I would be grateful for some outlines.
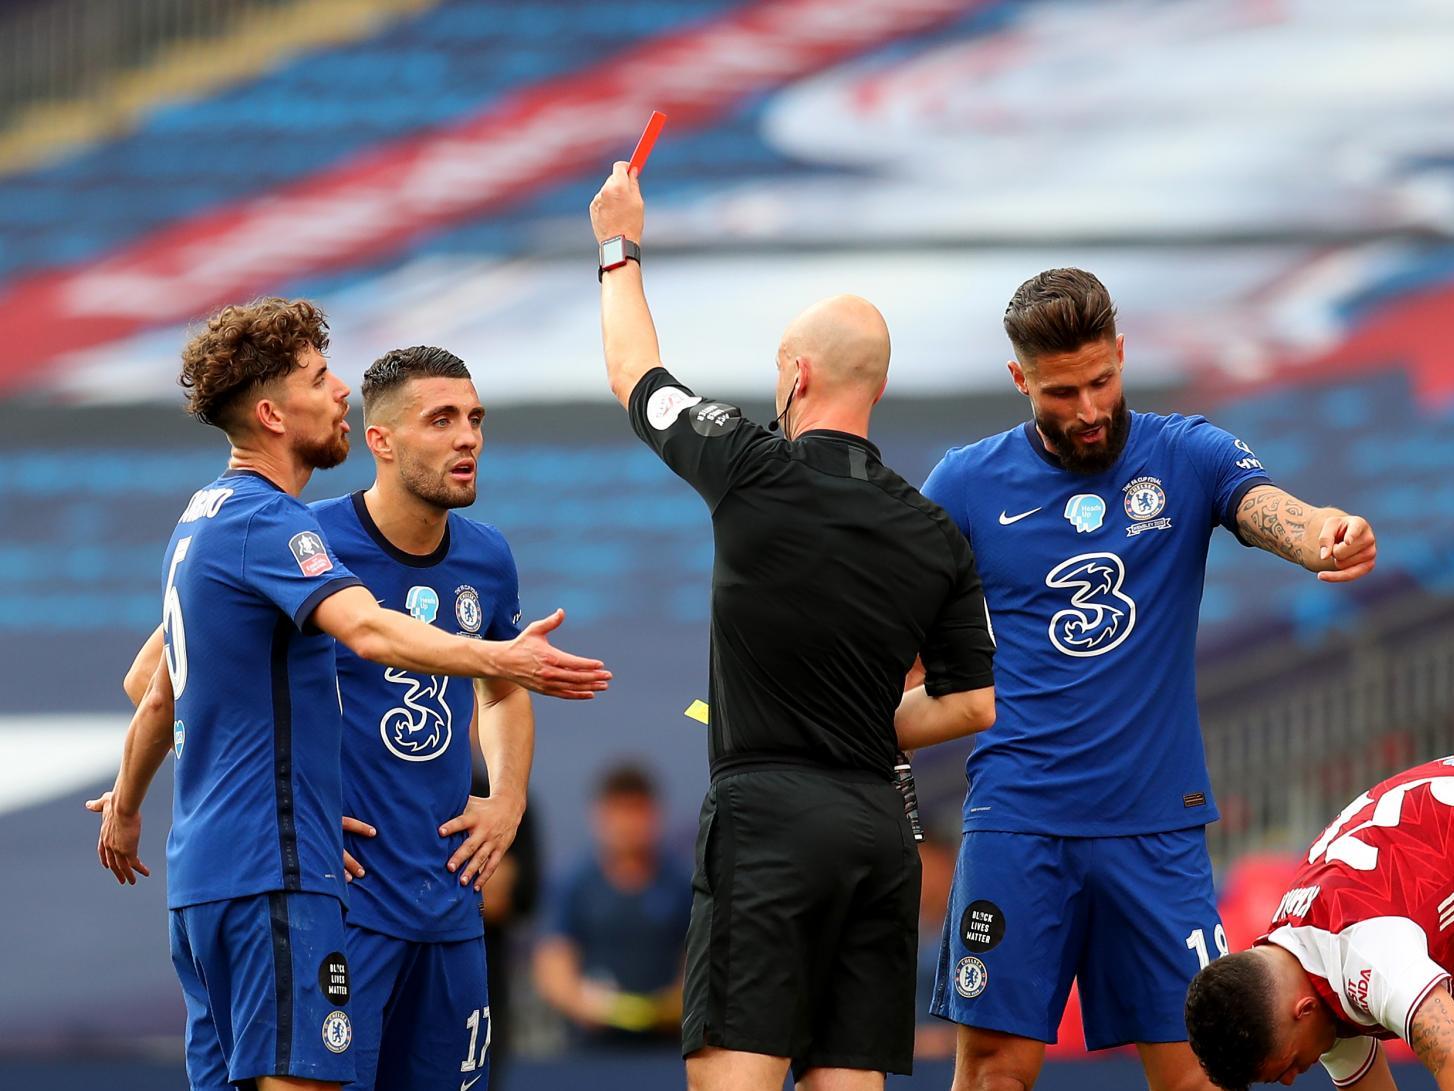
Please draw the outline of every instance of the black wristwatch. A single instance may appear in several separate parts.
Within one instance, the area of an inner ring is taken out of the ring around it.
[[[607,239],[599,244],[599,259],[598,280],[602,279],[605,271],[621,267],[631,260],[641,263],[641,247],[621,234]]]

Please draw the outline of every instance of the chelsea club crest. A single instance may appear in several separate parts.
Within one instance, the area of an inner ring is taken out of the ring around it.
[[[455,616],[461,628],[470,633],[475,633],[480,630],[483,618],[478,592],[471,586],[463,585],[456,590]]]
[[[981,960],[973,956],[967,956],[958,963],[955,976],[955,988],[965,999],[972,999],[983,993],[987,985],[988,977],[987,969]]]
[[[1146,520],[1154,518],[1160,514],[1165,507],[1166,496],[1159,479],[1152,477],[1142,477],[1134,480],[1124,487],[1124,508],[1127,515],[1136,520]]]

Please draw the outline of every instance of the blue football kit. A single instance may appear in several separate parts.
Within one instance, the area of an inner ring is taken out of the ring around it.
[[[349,969],[345,951],[339,746],[341,737],[333,639],[310,628],[310,618],[321,600],[359,581],[328,548],[317,522],[306,506],[257,473],[231,470],[192,496],[166,548],[164,570],[164,654],[175,698],[173,820],[167,848],[171,946],[187,1009],[186,1062],[192,1088],[211,1091],[269,1074],[345,1082],[354,1076]]]
[[[440,837],[438,827],[463,812],[470,793],[472,765],[469,735],[474,707],[474,688],[469,678],[423,675],[369,662],[341,645],[337,647],[338,692],[343,712],[343,813],[366,821],[378,831],[374,839],[347,835],[347,848],[367,872],[349,886],[348,953],[355,980],[354,1039],[357,1069],[353,1091],[487,1085],[491,1028],[479,897],[445,867],[466,836]],[[510,640],[519,634],[518,576],[510,549],[498,530],[450,512],[441,544],[429,556],[404,553],[386,538],[369,514],[362,492],[313,504],[312,508],[333,550],[382,605],[466,638]]]
[[[1203,827],[1217,818],[1195,703],[1194,646],[1210,535],[1219,523],[1235,533],[1236,508],[1249,489],[1272,482],[1247,445],[1200,417],[1131,413],[1127,443],[1116,463],[1100,473],[1075,473],[1064,468],[1031,422],[946,454],[922,488],[971,539],[999,652],[996,659],[996,724],[980,737],[968,760],[961,849],[939,959],[933,1011],[958,1023],[1053,1042],[1073,977],[1080,980],[1087,1045],[1094,1050],[1124,1043],[1186,1040],[1182,1011],[1187,985],[1209,950],[1224,949]]]

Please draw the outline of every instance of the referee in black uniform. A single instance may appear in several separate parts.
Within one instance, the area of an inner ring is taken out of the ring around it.
[[[888,332],[879,311],[857,297],[837,297],[809,309],[790,326],[778,351],[777,418],[768,429],[745,419],[734,405],[699,398],[663,368],[642,285],[639,244],[644,214],[638,183],[619,162],[590,208],[601,250],[603,329],[609,383],[636,431],[709,504],[715,535],[709,687],[711,786],[701,811],[684,995],[683,1046],[691,1091],[778,1091],[790,1063],[801,1087],[837,1091],[883,1088],[885,1072],[909,1073],[912,1061],[919,863],[903,800],[891,781],[896,752],[980,731],[993,723],[992,638],[970,546],[944,513],[883,465],[866,435],[871,410],[886,386]],[[917,655],[924,661],[925,685],[903,692]]]

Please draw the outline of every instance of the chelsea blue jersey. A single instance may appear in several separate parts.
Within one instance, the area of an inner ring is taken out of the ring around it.
[[[1210,535],[1218,523],[1235,532],[1235,509],[1248,490],[1271,480],[1249,447],[1201,417],[1131,413],[1127,445],[1112,468],[1092,475],[1069,472],[1045,446],[1033,422],[947,453],[923,486],[923,494],[941,505],[971,540],[998,649],[995,673],[997,718],[968,758],[964,829],[1074,836],[1114,836],[1161,832],[1203,825],[1218,818],[1208,775],[1195,698],[1194,647]]]
[[[470,678],[423,675],[366,661],[341,644],[337,647],[339,693],[344,714],[343,777],[344,812],[376,827],[376,838],[345,837],[349,850],[364,867],[367,874],[350,885],[349,923],[399,938],[421,942],[447,942],[480,936],[479,896],[445,868],[449,858],[466,838],[463,833],[441,838],[437,827],[462,813],[470,793],[472,766],[469,732],[475,701]],[[384,607],[406,613],[453,634],[478,639],[509,640],[519,634],[518,576],[510,548],[498,530],[450,512],[441,544],[427,557],[402,552],[385,537],[368,513],[362,492],[312,505],[332,547]]]
[[[175,702],[173,824],[168,840],[168,904],[173,908],[276,891],[309,891],[346,899],[341,854],[340,723],[333,638],[308,629],[310,616],[322,599],[359,582],[329,550],[315,518],[305,505],[257,473],[231,470],[192,497],[165,551],[163,631]]]

